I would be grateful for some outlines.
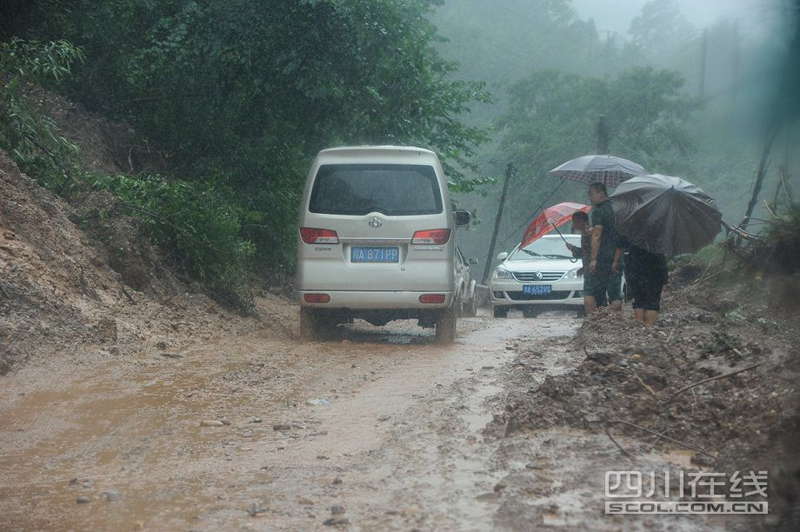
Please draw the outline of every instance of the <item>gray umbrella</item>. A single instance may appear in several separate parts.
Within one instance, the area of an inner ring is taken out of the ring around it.
[[[711,243],[721,230],[721,214],[712,198],[695,185],[677,177],[654,174],[631,178],[620,185],[611,196],[615,215],[617,231],[635,245],[651,252],[665,255],[669,257],[685,253],[692,253]]]
[[[619,183],[637,175],[645,174],[646,170],[640,165],[629,160],[611,155],[586,155],[566,162],[551,170],[549,174],[554,176],[585,183],[601,182],[610,187],[617,187]]]

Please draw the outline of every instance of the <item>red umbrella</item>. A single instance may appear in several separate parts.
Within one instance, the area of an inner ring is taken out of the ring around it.
[[[524,234],[521,246],[526,246],[537,239],[570,221],[574,212],[579,211],[588,212],[592,207],[576,203],[565,202],[547,208],[531,222]]]

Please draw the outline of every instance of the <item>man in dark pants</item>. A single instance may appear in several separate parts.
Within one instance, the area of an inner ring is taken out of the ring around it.
[[[654,254],[623,240],[622,244],[629,250],[626,259],[627,284],[633,300],[634,318],[648,326],[652,326],[657,320],[659,315],[662,289],[668,278],[668,270],[667,261],[664,255]]]
[[[607,194],[606,186],[602,183],[597,182],[589,185],[589,198],[593,206],[591,214],[592,232],[591,258],[588,270],[592,276],[591,291],[596,307],[607,306],[607,294],[613,274],[613,265],[616,259],[617,263],[622,252],[618,247],[617,237],[612,206]]]

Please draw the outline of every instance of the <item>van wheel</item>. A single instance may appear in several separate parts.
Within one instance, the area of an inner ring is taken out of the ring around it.
[[[446,344],[451,343],[455,340],[457,319],[455,310],[452,308],[448,308],[440,313],[436,320],[435,329],[435,336],[437,343]]]
[[[317,340],[320,335],[320,325],[318,322],[318,317],[313,309],[302,307],[301,306],[299,323],[300,339],[303,341],[310,341]]]
[[[507,318],[508,314],[508,308],[506,307],[494,307],[493,310],[493,314],[494,318]]]

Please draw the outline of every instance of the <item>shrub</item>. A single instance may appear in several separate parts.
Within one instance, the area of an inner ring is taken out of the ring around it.
[[[244,212],[234,202],[231,192],[209,183],[170,180],[157,175],[129,176],[95,176],[93,182],[96,187],[109,190],[122,202],[123,206],[144,221],[145,230],[152,241],[166,251],[171,262],[187,277],[201,281],[215,298],[245,312],[251,312],[254,308],[253,297],[247,286],[247,278],[255,248],[251,242],[240,237]]]

